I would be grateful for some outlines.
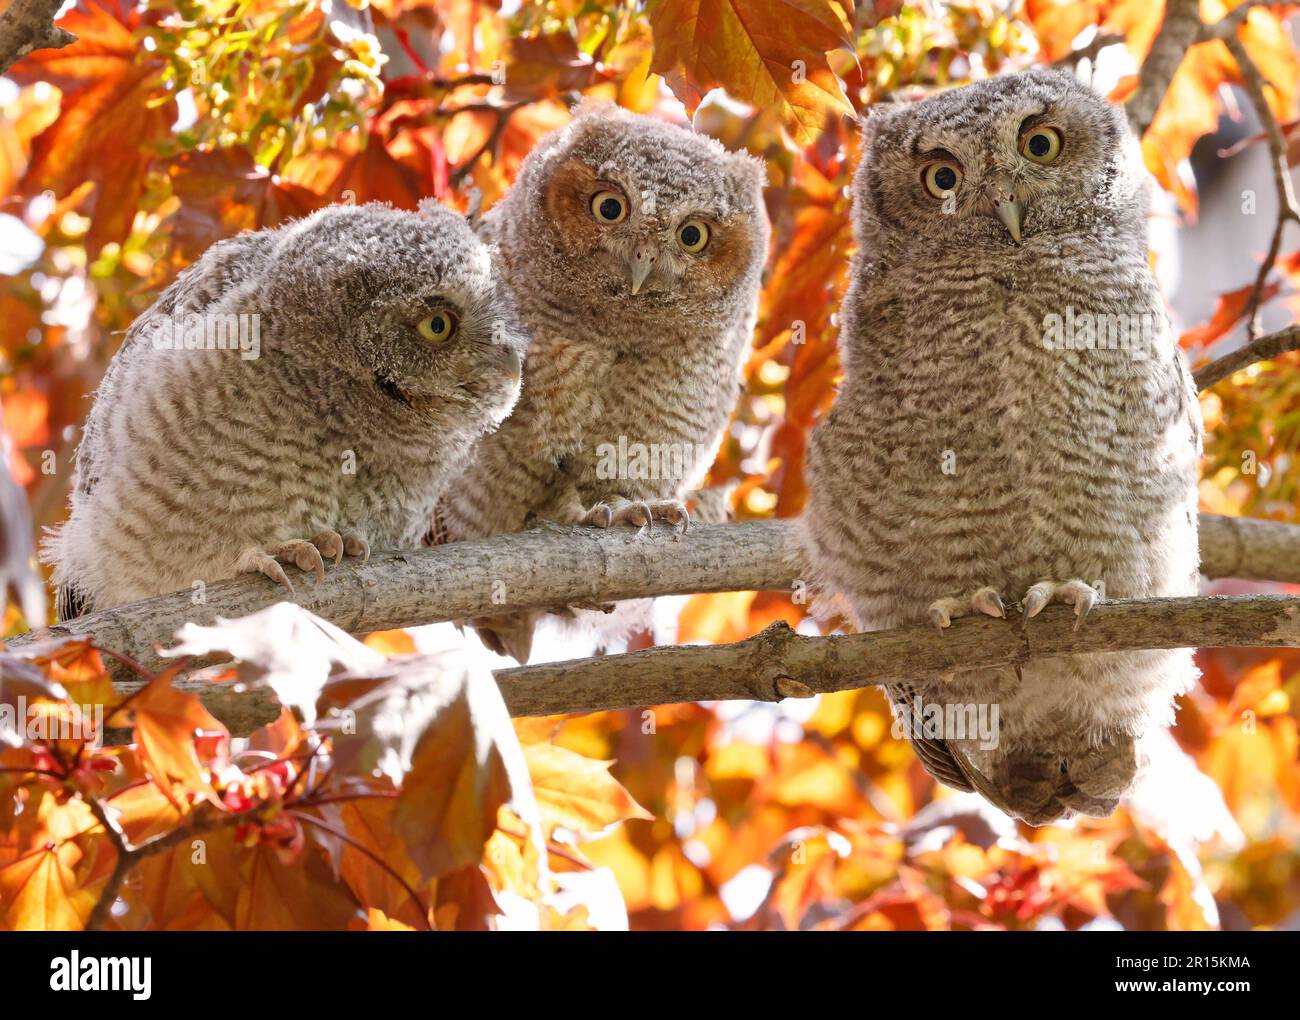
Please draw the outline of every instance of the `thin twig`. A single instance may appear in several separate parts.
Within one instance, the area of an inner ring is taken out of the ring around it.
[[[1197,369],[1193,374],[1197,390],[1206,390],[1239,371],[1253,364],[1274,359],[1284,353],[1300,349],[1300,325],[1294,324],[1284,329],[1259,338]]]
[[[1300,222],[1300,209],[1297,205],[1291,182],[1285,140],[1278,121],[1268,102],[1265,80],[1238,37],[1230,34],[1222,38],[1238,67],[1245,88],[1264,130],[1269,150],[1279,208],[1268,251],[1257,273],[1245,310],[1248,345],[1257,339],[1259,327],[1259,308],[1268,278],[1275,266],[1280,250],[1285,227],[1288,222]]]

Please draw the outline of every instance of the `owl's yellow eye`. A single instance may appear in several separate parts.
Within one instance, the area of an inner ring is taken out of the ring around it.
[[[622,221],[627,215],[627,203],[623,196],[611,191],[602,191],[594,196],[591,203],[591,210],[597,221],[606,224],[616,224]]]
[[[935,198],[944,199],[959,188],[962,178],[962,171],[956,163],[949,161],[941,161],[930,164],[925,170],[923,176],[923,183],[928,193]]]
[[[451,313],[444,311],[437,311],[423,319],[416,325],[417,332],[425,339],[434,344],[443,344],[455,333],[457,323],[455,318]]]
[[[677,229],[677,241],[686,252],[694,254],[703,251],[710,239],[710,232],[707,225],[699,220],[692,219],[685,222]]]
[[[1059,155],[1062,148],[1063,138],[1060,132],[1053,127],[1041,126],[1026,132],[1021,138],[1020,152],[1027,159],[1042,164],[1052,163]]]

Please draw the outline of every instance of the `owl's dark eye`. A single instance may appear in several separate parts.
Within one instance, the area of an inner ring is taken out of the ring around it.
[[[437,311],[423,319],[416,325],[417,332],[425,339],[434,344],[443,344],[455,333],[457,323],[455,318],[451,313],[444,311]]]
[[[594,196],[591,203],[591,209],[593,214],[598,221],[605,224],[615,224],[621,222],[627,215],[627,204],[623,196],[611,191],[602,191]]]
[[[1025,133],[1022,137],[1020,147],[1021,154],[1031,161],[1044,164],[1054,161],[1060,154],[1063,143],[1063,136],[1055,127],[1039,126]]]
[[[682,248],[689,253],[695,254],[700,252],[707,246],[710,236],[709,228],[706,224],[698,220],[688,220],[679,227],[677,233],[677,239]]]
[[[962,178],[961,168],[951,161],[938,161],[927,166],[923,175],[923,183],[928,193],[935,198],[942,199],[955,192],[960,185]]]

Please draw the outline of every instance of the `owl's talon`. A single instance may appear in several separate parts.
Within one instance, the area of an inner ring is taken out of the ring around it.
[[[1100,599],[1100,594],[1092,587],[1077,578],[1066,582],[1043,581],[1031,586],[1024,599],[1024,614],[1025,624],[1031,618],[1039,614],[1050,601],[1073,606],[1076,619],[1073,629],[1077,631],[1083,622]]]
[[[349,532],[342,537],[343,552],[350,557],[362,556],[362,562],[367,563],[370,557],[370,547],[367,541],[359,535],[353,532]]]
[[[287,589],[291,595],[296,597],[296,591],[284,571],[281,565],[273,556],[263,553],[255,555],[251,568],[263,574],[277,584]]]
[[[985,587],[976,592],[971,599],[972,608],[994,618],[1005,619],[1005,608],[998,592],[990,587]]]
[[[294,540],[267,550],[267,554],[273,559],[294,564],[301,570],[316,574],[316,586],[323,582],[325,574],[324,563],[320,552],[312,542],[301,540]]]
[[[579,519],[579,523],[585,525],[592,525],[604,529],[610,528],[613,518],[613,511],[607,504],[599,503],[594,506]]]
[[[941,598],[930,604],[927,611],[929,619],[942,631],[950,626],[951,620],[972,615],[978,612],[997,618],[1005,618],[1005,609],[999,594],[994,588],[985,586],[968,596]]]
[[[328,558],[333,557],[335,567],[340,563],[344,553],[344,542],[342,537],[335,531],[327,529],[318,534],[310,540],[322,556]]]

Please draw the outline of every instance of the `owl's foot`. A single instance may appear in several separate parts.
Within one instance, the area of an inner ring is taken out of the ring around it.
[[[998,592],[990,587],[983,587],[969,595],[938,599],[928,607],[928,618],[942,631],[950,626],[951,620],[980,613],[997,618],[1005,619],[1005,609]]]
[[[646,528],[652,533],[655,519],[675,526],[681,522],[683,534],[689,528],[689,512],[681,500],[630,501],[619,497],[595,505],[579,518],[579,523],[604,528],[617,524],[630,524],[639,529]]]
[[[1066,582],[1042,581],[1029,588],[1023,601],[1024,623],[1040,613],[1045,606],[1052,602],[1057,602],[1073,606],[1076,618],[1074,629],[1077,630],[1097,602],[1101,600],[1099,593],[1089,585],[1078,579],[1074,579]]]
[[[317,585],[324,580],[325,569],[324,558],[332,558],[336,566],[344,555],[369,557],[369,545],[364,539],[352,532],[342,535],[328,528],[309,540],[295,540],[252,552],[246,559],[246,570],[260,572],[293,594],[297,594],[283,569],[281,563],[293,564],[305,572],[315,573]]]

